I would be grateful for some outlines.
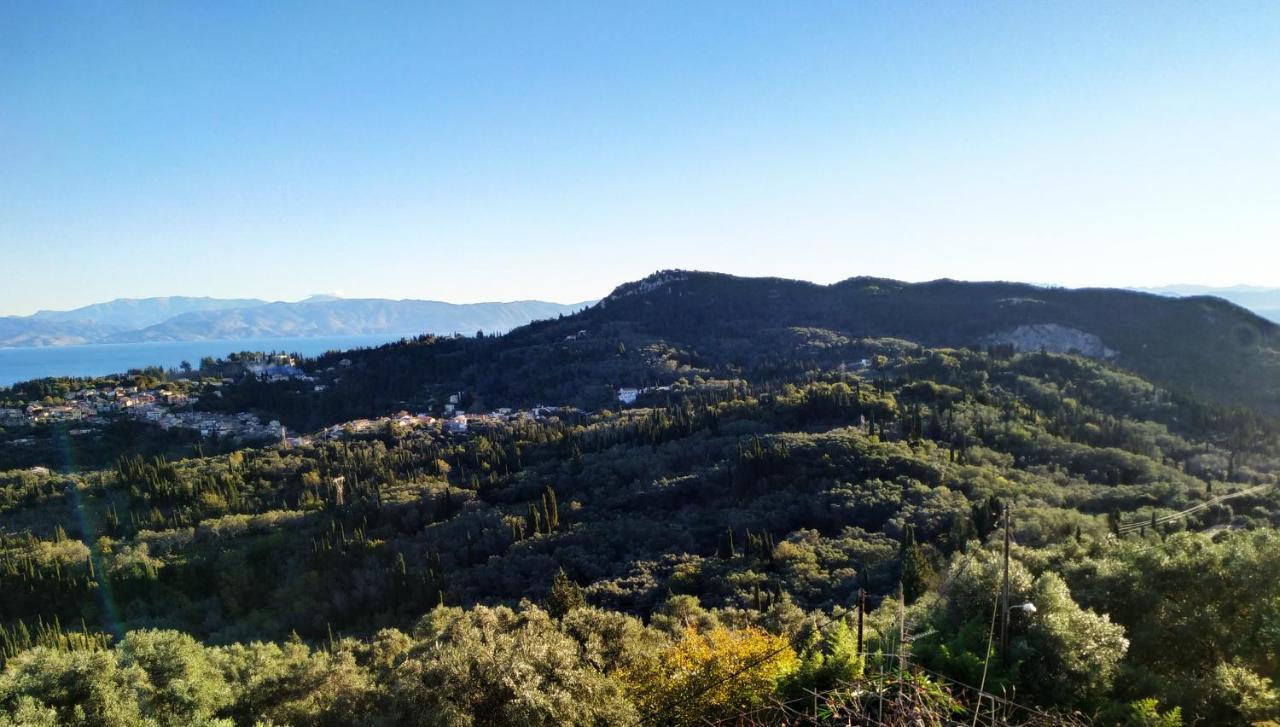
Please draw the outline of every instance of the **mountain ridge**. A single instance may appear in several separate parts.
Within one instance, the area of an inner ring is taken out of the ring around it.
[[[85,321],[122,328],[139,328],[159,323],[174,316],[193,311],[237,308],[265,304],[269,301],[253,298],[217,298],[205,296],[160,296],[143,298],[120,298],[63,311],[42,309],[24,318],[66,322]]]
[[[1060,289],[1005,282],[975,283],[946,280],[915,284],[863,276],[828,285],[777,278],[747,278],[715,273],[668,270],[620,285],[598,303],[570,316],[533,322],[497,337],[469,338],[426,336],[370,349],[327,354],[305,364],[315,375],[332,378],[322,391],[276,389],[247,383],[240,392],[225,390],[227,407],[252,408],[297,428],[315,428],[385,410],[420,407],[465,389],[480,407],[513,407],[555,404],[596,411],[618,406],[618,389],[664,387],[686,380],[740,379],[780,384],[811,371],[865,369],[878,353],[916,348],[997,350],[1078,354],[1135,374],[1163,388],[1167,394],[1280,416],[1280,326],[1225,300],[1206,297],[1176,298],[1119,289]],[[341,374],[342,360],[348,359],[359,377]]]
[[[174,296],[161,298],[119,299],[66,311],[40,311],[30,316],[0,317],[0,348],[136,342],[380,334],[397,335],[486,331],[502,332],[537,319],[571,313],[587,303],[563,304],[535,300],[464,304],[412,299],[350,299],[316,295],[299,302],[270,302],[257,299],[223,299]]]
[[[667,299],[679,299],[684,317],[722,336],[743,336],[762,329],[801,326],[828,329],[859,338],[901,338],[931,347],[969,347],[1005,343],[1019,327],[1051,324],[1098,338],[1105,347],[1116,352],[1113,362],[1162,384],[1227,403],[1256,405],[1263,390],[1267,409],[1280,412],[1280,325],[1225,299],[1203,296],[1174,298],[1153,293],[1103,288],[1067,289],[1008,282],[965,282],[946,279],[917,283],[858,276],[826,286],[775,278],[748,278],[692,271],[663,271],[619,288],[584,316],[601,316],[611,306],[611,315],[629,317],[639,333],[672,333],[686,340],[695,330],[673,318],[670,310],[652,311],[655,291],[667,288]]]
[[[352,335],[376,333],[411,335],[428,332],[441,333],[487,331],[502,332],[531,321],[570,312],[574,306],[534,301],[495,303],[456,304],[424,300],[343,299],[279,303],[222,311],[185,313],[157,325],[113,337],[113,341],[128,342],[151,340],[194,340],[231,338]]]

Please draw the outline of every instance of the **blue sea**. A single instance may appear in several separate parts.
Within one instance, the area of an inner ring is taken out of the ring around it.
[[[197,367],[201,358],[208,356],[223,358],[229,353],[247,351],[277,351],[312,356],[328,351],[380,345],[402,337],[389,335],[348,336],[300,338],[268,338],[112,344],[99,344],[17,348],[0,348],[0,388],[17,382],[52,376],[97,376],[124,372],[130,369],[152,366],[176,369],[184,359]]]

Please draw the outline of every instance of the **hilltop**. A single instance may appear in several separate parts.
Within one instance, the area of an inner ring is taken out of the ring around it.
[[[625,322],[635,331],[698,343],[700,338],[740,339],[766,331],[801,327],[827,329],[852,338],[895,337],[934,347],[978,347],[1008,343],[1021,351],[1081,352],[1105,359],[1175,389],[1233,404],[1259,404],[1275,414],[1280,408],[1280,326],[1225,300],[1201,295],[1176,299],[1126,290],[1049,288],[1006,282],[979,283],[944,280],[915,284],[876,278],[852,278],[826,287],[782,279],[750,279],[719,274],[673,271],[621,286],[582,318],[588,320]]]

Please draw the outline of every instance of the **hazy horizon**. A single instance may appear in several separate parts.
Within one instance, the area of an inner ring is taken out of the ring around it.
[[[602,294],[578,300],[557,300],[549,297],[460,301],[428,297],[393,298],[384,296],[369,296],[351,295],[339,292],[317,292],[290,299],[259,295],[242,296],[246,300],[260,300],[263,304],[282,303],[299,303],[314,298],[332,298],[340,300],[372,299],[398,301],[410,300],[435,302],[456,305],[505,304],[527,302],[544,302],[562,305],[574,305],[595,302],[605,297],[617,286],[636,279],[614,281]],[[181,292],[168,294],[141,296],[123,295],[60,308],[41,306],[25,312],[0,313],[0,317],[27,317],[44,312],[64,312],[94,305],[119,301],[137,301],[168,298],[233,299],[229,297],[193,292]],[[1261,286],[1245,284],[1217,286],[1180,283],[1162,285],[1140,286],[1127,285],[1117,286],[1100,286],[1145,292],[1173,293],[1181,291],[1262,292],[1279,292],[1280,286]],[[1098,286],[1075,286],[1033,281],[985,279],[981,280],[966,280],[951,278],[963,282],[1002,282],[1027,284],[1039,287],[1062,288],[1085,288]],[[911,280],[875,275],[843,276],[828,282],[798,278],[793,279],[827,285],[854,277],[865,277],[894,279],[909,283],[922,283],[945,279]],[[744,276],[749,277],[787,277],[783,276]],[[718,273],[724,271],[701,271]]]

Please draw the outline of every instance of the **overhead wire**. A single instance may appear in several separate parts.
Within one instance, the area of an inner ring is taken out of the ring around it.
[[[1227,500],[1248,495],[1273,486],[1268,483],[1259,485],[1225,494],[1183,510],[1151,520],[1136,521],[1119,525],[1117,529],[1121,534],[1125,534],[1138,531],[1154,524],[1162,524],[1174,521]]]

